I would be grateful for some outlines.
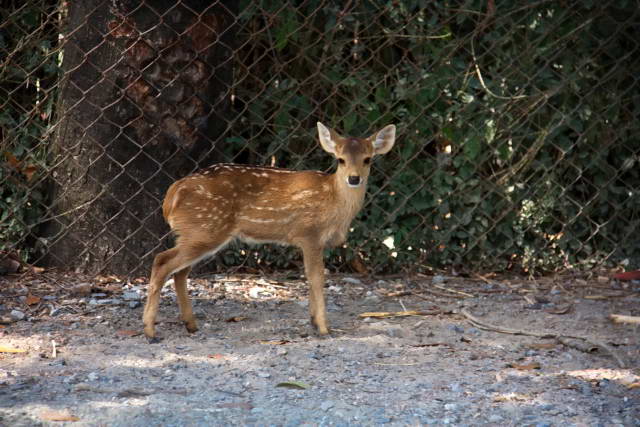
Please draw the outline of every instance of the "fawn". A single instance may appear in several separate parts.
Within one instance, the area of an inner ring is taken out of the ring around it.
[[[323,249],[342,244],[346,239],[350,224],[363,205],[372,156],[389,152],[395,141],[395,125],[389,125],[367,138],[345,138],[318,122],[319,141],[323,149],[338,159],[337,170],[332,175],[316,171],[295,171],[284,169],[233,164],[217,164],[173,183],[168,190],[162,208],[164,217],[177,237],[176,246],[155,256],[151,274],[148,296],[143,315],[144,333],[151,343],[156,341],[155,324],[161,288],[170,275],[174,273],[174,284],[182,320],[189,332],[195,332],[197,327],[186,288],[187,278],[192,266],[203,258],[213,255],[233,239],[261,243],[278,243],[296,246],[302,249],[306,277],[310,284],[309,305],[312,324],[321,336],[328,334],[324,293],[324,272]]]

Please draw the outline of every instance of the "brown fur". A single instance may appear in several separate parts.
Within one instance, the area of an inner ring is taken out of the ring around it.
[[[370,167],[368,161],[376,154],[384,154],[392,147],[395,137],[395,127],[390,126],[366,139],[344,138],[318,124],[323,149],[340,159],[337,171],[333,175],[314,171],[292,171],[284,169],[228,164],[218,164],[171,184],[163,203],[163,216],[177,236],[176,247],[156,255],[152,271],[148,298],[144,313],[145,334],[150,340],[155,338],[155,321],[161,288],[169,276],[173,274],[182,319],[191,333],[197,330],[186,288],[186,279],[193,264],[219,250],[232,239],[261,243],[272,242],[296,246],[303,250],[306,275],[311,284],[310,309],[312,322],[323,336],[328,333],[323,287],[324,283],[323,251],[325,247],[340,245],[345,241],[351,222],[362,206]],[[359,181],[359,186],[349,186],[349,179]]]

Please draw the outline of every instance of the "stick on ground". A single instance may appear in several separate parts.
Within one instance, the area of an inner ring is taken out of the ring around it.
[[[620,368],[626,368],[626,364],[622,359],[611,347],[600,341],[587,337],[558,334],[551,332],[536,332],[519,330],[495,326],[484,322],[469,313],[466,309],[462,309],[461,312],[472,324],[480,329],[489,330],[506,334],[532,336],[543,338],[553,338],[561,343],[566,342],[566,339],[572,339],[583,340],[599,348],[601,348],[610,354],[616,361]]]

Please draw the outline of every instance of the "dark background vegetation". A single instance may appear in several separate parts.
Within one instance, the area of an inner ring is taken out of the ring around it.
[[[159,221],[161,196],[170,180],[217,160],[331,171],[332,161],[317,145],[315,123],[319,120],[346,135],[365,136],[392,122],[398,126],[398,141],[392,152],[375,160],[367,204],[356,222],[347,247],[331,250],[330,268],[383,273],[451,268],[464,272],[509,270],[532,273],[609,266],[640,267],[637,231],[640,220],[640,92],[639,1],[331,1],[327,0],[215,2],[208,7],[196,1],[168,2],[150,0],[117,6],[95,2],[104,14],[81,16],[75,2],[33,1],[7,3],[0,20],[0,248],[29,260],[91,271],[144,272],[156,252],[170,244],[166,226]],[[225,250],[216,258],[218,268],[233,265],[251,269],[289,268],[300,261],[296,251],[242,246]],[[69,161],[109,170],[117,177],[136,177],[136,164],[152,165],[151,173],[128,185],[115,187],[89,168],[74,178],[73,185],[91,180],[93,193],[81,202],[69,190]],[[104,97],[96,96],[89,87],[75,96],[102,113],[83,121],[72,114],[65,83],[82,80],[91,67],[97,84],[114,81]],[[113,197],[124,211],[137,220],[120,233],[113,217],[95,214],[103,199],[125,192],[128,197]],[[129,90],[132,76],[150,88],[149,97],[162,100],[178,123],[152,113],[154,106]],[[169,102],[177,81],[185,88],[175,105],[204,104],[204,114],[188,116]],[[86,60],[99,46],[112,61],[109,67],[88,59],[82,68],[68,59],[80,48]],[[72,136],[87,147],[104,146],[88,155],[60,135],[71,123],[80,131]],[[133,45],[141,40],[151,48],[146,63],[129,61]],[[189,76],[198,60],[206,65],[202,82]],[[160,60],[171,77],[163,80],[149,68]],[[180,61],[171,59],[176,43],[186,52]],[[128,238],[147,228],[155,231],[144,239]],[[106,123],[111,132],[88,132]],[[159,31],[143,32],[143,22]],[[117,109],[126,101],[137,108]],[[127,32],[124,23],[131,24],[138,32]],[[74,235],[80,228],[89,230],[85,236]],[[110,162],[91,163],[105,155]],[[107,114],[113,105],[119,115]]]

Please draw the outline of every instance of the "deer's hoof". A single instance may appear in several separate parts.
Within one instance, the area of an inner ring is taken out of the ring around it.
[[[156,336],[150,337],[151,336],[146,336],[148,344],[156,344],[161,342],[162,340],[162,338]]]
[[[326,323],[319,325],[318,323],[313,316],[312,316],[310,320],[312,325],[316,331],[318,335],[323,336],[329,335],[330,332],[326,324]]]
[[[190,333],[194,333],[199,330],[195,321],[185,321],[185,326],[188,332]]]

